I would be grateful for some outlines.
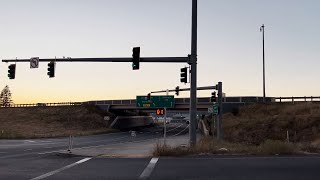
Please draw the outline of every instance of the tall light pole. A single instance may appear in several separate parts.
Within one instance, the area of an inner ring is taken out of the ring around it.
[[[260,28],[260,32],[262,32],[263,40],[263,103],[267,102],[265,100],[265,57],[264,42],[264,27],[265,27],[263,23],[262,26]]]
[[[191,47],[191,55],[190,59],[191,71],[190,95],[190,117],[189,136],[190,146],[195,146],[196,144],[196,123],[197,99],[197,71],[197,0],[192,0],[192,18]]]

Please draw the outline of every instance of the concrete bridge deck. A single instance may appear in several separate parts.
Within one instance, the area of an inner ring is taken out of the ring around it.
[[[136,107],[136,100],[134,99],[127,99],[123,100],[106,100],[92,101],[84,102],[90,104],[95,105],[105,110],[140,110],[144,112],[154,112],[155,108],[144,108]],[[229,112],[233,109],[242,105],[244,105],[248,103],[253,103],[262,102],[263,98],[261,97],[252,96],[249,96],[245,97],[223,97],[223,111],[225,112]],[[187,112],[189,111],[190,103],[190,98],[175,98],[174,101],[174,106],[175,107],[171,108],[166,109],[170,112]],[[197,111],[202,113],[206,112],[207,113],[208,112],[208,108],[211,108],[213,103],[211,102],[210,101],[210,97],[199,97],[197,100]],[[266,98],[267,102],[274,102],[275,100],[274,98],[268,97]]]

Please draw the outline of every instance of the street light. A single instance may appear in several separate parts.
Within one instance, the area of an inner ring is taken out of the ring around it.
[[[262,26],[260,28],[260,32],[262,32],[263,40],[263,103],[265,103],[265,58],[264,43],[264,27],[265,27],[263,23]]]

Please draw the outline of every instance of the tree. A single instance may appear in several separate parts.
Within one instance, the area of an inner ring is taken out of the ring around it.
[[[11,95],[12,95],[8,85],[7,84],[1,92],[0,97],[0,107],[10,107],[10,106],[12,103]]]

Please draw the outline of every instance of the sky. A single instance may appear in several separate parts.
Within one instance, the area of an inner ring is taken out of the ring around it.
[[[274,97],[285,96],[320,96],[320,84],[318,78],[320,74],[320,0],[270,0],[266,1],[256,0],[198,0],[198,61],[197,86],[213,86],[219,81],[223,83],[223,92],[228,96],[263,96],[262,36],[260,25],[265,24],[265,57],[266,95]],[[33,57],[47,58],[78,57],[132,57],[132,47],[141,47],[141,57],[185,57],[191,53],[191,0],[52,0],[0,0],[0,59],[27,59]],[[136,95],[146,95],[151,91],[188,87],[191,85],[180,83],[180,68],[188,65],[183,63],[140,63],[140,70],[133,71],[131,63],[93,63],[60,62],[56,64],[55,78],[47,77],[47,62],[41,62],[38,69],[30,69],[30,63],[17,63],[16,77],[13,81],[7,78],[9,64],[0,62],[0,90],[7,84],[10,88],[14,103],[61,102],[118,99],[135,99]],[[211,91],[198,91],[197,97],[211,97]],[[179,97],[189,97],[189,92],[182,92]]]

